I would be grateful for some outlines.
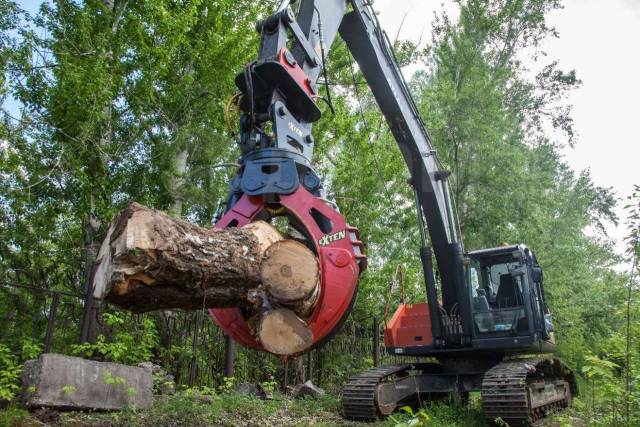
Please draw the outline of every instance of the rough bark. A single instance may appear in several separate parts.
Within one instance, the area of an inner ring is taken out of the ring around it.
[[[179,217],[182,215],[183,203],[183,189],[185,182],[185,175],[187,170],[187,166],[189,158],[189,152],[185,149],[181,149],[176,155],[174,159],[174,166],[175,170],[169,181],[168,189],[174,200],[170,208],[170,213],[175,217]]]
[[[85,295],[81,326],[80,343],[95,342],[102,329],[100,322],[101,315],[104,308],[102,304],[98,301],[94,301],[92,297],[91,286],[91,279],[93,264],[99,251],[100,245],[96,239],[101,225],[99,220],[93,214],[94,208],[93,195],[90,195],[91,209],[84,222],[84,238],[85,264],[85,276],[84,291]]]
[[[252,305],[250,293],[261,285],[260,274],[260,263],[264,250],[273,242],[282,238],[274,228],[265,223],[255,223],[245,228],[233,228],[224,230],[206,229],[168,216],[133,202],[115,218],[101,247],[93,277],[94,296],[137,313],[156,310],[180,308],[185,309],[233,307],[243,307]]]

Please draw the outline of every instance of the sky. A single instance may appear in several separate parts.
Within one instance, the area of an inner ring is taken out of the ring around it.
[[[575,69],[584,85],[571,94],[568,100],[574,107],[573,115],[579,136],[575,147],[565,149],[563,153],[566,162],[577,172],[588,169],[597,186],[611,187],[617,196],[623,200],[631,194],[634,184],[640,184],[640,139],[637,128],[639,122],[640,80],[637,76],[640,70],[640,0],[564,0],[564,9],[553,12],[549,17],[549,23],[560,32],[560,38],[549,41],[543,48],[549,53],[548,62],[557,59],[564,69]],[[375,7],[382,25],[392,39],[399,33],[399,38],[425,42],[430,40],[433,12],[445,11],[452,17],[457,16],[457,7],[452,0],[375,0]],[[610,226],[607,230],[610,238],[617,242],[617,248],[622,253],[625,233],[624,201],[619,204],[617,211],[620,221],[619,227]],[[21,7],[35,13],[41,0],[17,0]]]
[[[574,69],[584,85],[570,95],[568,102],[574,106],[573,116],[578,135],[576,147],[563,150],[564,160],[576,171],[589,170],[596,185],[611,188],[620,199],[631,195],[634,183],[640,185],[640,138],[638,128],[640,121],[640,80],[638,76],[640,69],[640,0],[564,0],[564,9],[552,13],[547,21],[559,31],[560,37],[543,45],[548,54],[547,62],[557,59],[564,70]],[[457,16],[457,7],[452,0],[376,0],[375,5],[381,24],[393,39],[400,28],[399,39],[429,42],[434,11],[445,11],[451,16]],[[623,239],[626,234],[624,201],[618,205],[617,213],[620,218],[620,225],[607,227],[608,236],[617,243],[616,247],[619,252],[623,251]]]

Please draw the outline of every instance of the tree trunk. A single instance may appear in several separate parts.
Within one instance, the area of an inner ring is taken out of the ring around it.
[[[92,281],[95,296],[136,313],[172,309],[192,310],[206,308],[243,307],[250,313],[252,329],[267,350],[275,354],[286,355],[302,352],[312,344],[312,337],[304,318],[311,314],[317,301],[319,292],[319,263],[313,252],[301,243],[286,239],[270,224],[260,221],[241,228],[217,229],[205,229],[132,202],[113,220],[94,267]]]
[[[99,231],[101,225],[99,220],[93,214],[94,209],[93,194],[90,197],[90,204],[91,208],[84,222],[84,230],[85,274],[84,291],[85,295],[84,302],[81,326],[80,343],[94,342],[102,331],[100,320],[103,308],[100,302],[94,301],[91,289],[92,271],[92,267],[100,246],[95,239]]]
[[[171,205],[170,212],[173,217],[181,217],[183,208],[184,192],[185,176],[187,169],[187,165],[189,157],[189,153],[187,149],[182,149],[176,154],[174,161],[175,170],[173,175],[170,180],[168,188],[169,192],[173,198],[173,204]]]
[[[260,264],[264,250],[273,242],[282,238],[274,228],[263,222],[254,223],[247,227],[222,230],[213,229],[209,230],[168,216],[133,202],[114,219],[99,253],[93,277],[94,296],[137,313],[166,309],[190,309],[251,306],[251,292],[260,286]]]

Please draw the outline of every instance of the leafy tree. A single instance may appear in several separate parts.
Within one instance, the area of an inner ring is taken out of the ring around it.
[[[193,214],[205,224],[210,222],[216,202],[225,192],[225,171],[209,167],[233,156],[232,145],[223,125],[222,114],[226,99],[234,93],[233,78],[238,64],[248,59],[254,50],[251,29],[263,4],[201,1],[184,4],[169,2],[87,1],[83,3],[62,0],[42,5],[40,14],[22,25],[20,39],[11,50],[11,93],[21,104],[20,118],[6,111],[5,117],[11,117],[15,131],[8,137],[12,145],[2,169],[9,179],[3,182],[5,218],[2,225],[3,264],[12,281],[50,288],[70,287],[76,295],[84,292],[85,280],[108,222],[120,206],[129,199],[172,211],[175,215]],[[196,207],[189,212],[182,212],[183,202]],[[230,27],[238,30],[233,38],[227,31]]]
[[[12,38],[9,33],[16,28],[18,10],[16,5],[13,1],[3,0],[0,3],[0,69],[4,71],[7,65],[9,56],[11,52]],[[6,92],[5,82],[5,77],[4,72],[0,76],[0,101],[4,101],[4,96]]]
[[[628,234],[625,239],[627,246],[627,254],[632,257],[638,258],[640,254],[640,185],[635,185],[633,193],[628,199],[629,203],[625,207],[628,213],[628,220],[627,224]]]

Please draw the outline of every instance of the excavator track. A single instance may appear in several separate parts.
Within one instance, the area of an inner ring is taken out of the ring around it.
[[[351,377],[348,382],[344,387],[342,392],[343,414],[348,419],[365,421],[368,420],[373,420],[381,416],[388,415],[387,411],[381,411],[376,402],[376,386],[390,377],[400,374],[413,368],[412,364],[403,364],[401,365],[389,365],[376,368],[363,372]]]
[[[492,368],[484,375],[481,392],[483,409],[486,418],[490,423],[499,418],[510,426],[526,426],[534,424],[553,410],[569,406],[573,395],[577,393],[575,379],[572,373],[560,360],[552,358],[538,358],[536,359],[520,359],[502,362]]]
[[[577,385],[572,371],[557,358],[530,358],[504,361],[492,367],[482,376],[481,395],[485,418],[491,423],[499,418],[511,427],[532,425],[543,418],[551,411],[569,406],[573,396],[577,394]],[[391,383],[401,384],[411,375],[424,375],[435,371],[432,364],[400,364],[374,368],[351,377],[342,392],[343,414],[346,418],[361,421],[368,421],[389,415],[397,408],[405,404],[411,405],[410,393],[403,396],[404,401],[395,401],[387,399],[385,405],[377,400],[385,394],[380,388],[382,384]]]

